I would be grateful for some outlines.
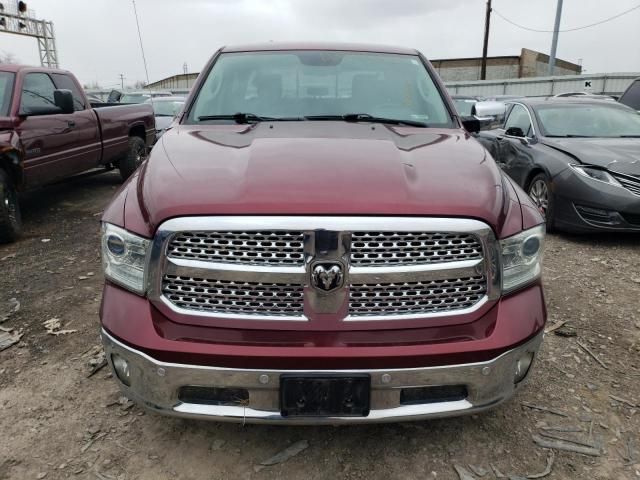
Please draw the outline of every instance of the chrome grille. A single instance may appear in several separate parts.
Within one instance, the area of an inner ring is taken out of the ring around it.
[[[621,185],[632,193],[637,194],[635,195],[640,195],[640,178],[627,175],[623,175],[613,172],[611,173]]]
[[[464,278],[415,282],[369,284],[352,284],[350,290],[350,315],[355,317],[362,316],[374,316],[434,313],[465,309],[473,306],[483,298],[486,292],[486,281],[484,276],[473,276]]]
[[[299,231],[271,231],[249,232],[234,231],[222,232],[199,232],[181,232],[172,239],[168,246],[167,255],[171,258],[182,258],[221,263],[235,263],[259,265],[303,265],[303,233]]]
[[[220,314],[233,314],[263,316],[303,316],[303,285],[273,283],[245,282],[213,280],[172,275],[164,275],[162,285],[162,292],[167,299],[176,306],[180,308]]]
[[[274,319],[305,322],[322,322],[325,315],[340,315],[344,321],[428,318],[474,311],[486,301],[496,300],[500,294],[499,269],[493,267],[498,254],[496,241],[490,226],[478,220],[451,218],[315,216],[216,216],[174,218],[162,223],[155,237],[150,257],[162,260],[150,265],[148,298],[165,314],[177,313],[176,322],[186,321],[189,315],[211,317],[213,325],[219,319],[249,320]],[[330,289],[324,284],[334,266],[341,270],[344,288]]]
[[[394,232],[354,232],[352,236],[351,253],[351,264],[355,266],[384,266],[437,263],[478,259],[482,258],[482,245],[477,237],[470,234],[448,233]]]

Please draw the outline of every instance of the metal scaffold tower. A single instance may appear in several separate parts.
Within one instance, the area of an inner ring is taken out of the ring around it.
[[[37,19],[34,11],[26,8],[26,3],[21,1],[9,4],[2,2],[0,5],[0,33],[6,33],[27,36],[36,38],[38,45],[40,61],[42,66],[54,68],[58,68],[58,59],[53,22],[40,19]]]

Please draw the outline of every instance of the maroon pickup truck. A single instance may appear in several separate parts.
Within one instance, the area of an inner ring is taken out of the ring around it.
[[[545,228],[541,215],[524,192],[503,174],[486,150],[468,133],[479,125],[457,115],[447,92],[428,61],[416,50],[360,45],[271,44],[226,48],[219,50],[201,73],[175,125],[164,134],[148,159],[112,200],[102,219],[102,252],[106,280],[100,312],[103,343],[113,374],[127,396],[150,410],[175,416],[261,423],[354,423],[411,420],[475,412],[498,405],[520,387],[529,373],[542,339],[546,313],[540,274]]]
[[[75,77],[69,71],[0,64],[0,242],[14,241],[21,231],[21,218],[17,192],[39,187],[99,166],[118,166],[125,179],[142,163],[155,136],[154,116],[150,105],[110,106],[90,103]]]

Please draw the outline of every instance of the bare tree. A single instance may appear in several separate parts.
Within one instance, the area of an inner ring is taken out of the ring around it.
[[[96,81],[95,80],[90,83],[85,88],[91,89],[98,90],[102,89],[101,85]]]
[[[19,63],[19,61],[16,56],[13,53],[9,52],[3,51],[1,52],[0,53],[0,65],[1,63],[8,64],[14,64]]]
[[[138,80],[134,84],[134,89],[138,90],[142,89],[146,86],[146,82]]]

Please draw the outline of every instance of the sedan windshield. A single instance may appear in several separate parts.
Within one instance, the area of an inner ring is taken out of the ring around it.
[[[124,103],[142,103],[146,101],[151,98],[151,94],[124,94],[119,102]]]
[[[218,58],[199,91],[187,119],[187,123],[230,123],[239,119],[256,121],[265,120],[337,120],[346,115],[355,121],[390,120],[413,122],[425,126],[454,127],[453,122],[438,90],[418,56],[408,55],[338,51],[272,51],[268,52],[225,53]]]
[[[8,116],[12,92],[14,79],[14,74],[10,72],[0,72],[0,116]]]
[[[156,100],[152,102],[148,100],[144,103],[152,103],[152,107],[154,111],[155,116],[168,116],[172,117],[178,114],[181,110],[185,102],[181,100],[173,100],[169,101],[165,100]]]
[[[632,110],[603,102],[602,104],[545,105],[536,107],[536,112],[545,135],[551,137],[640,137],[640,115]]]

